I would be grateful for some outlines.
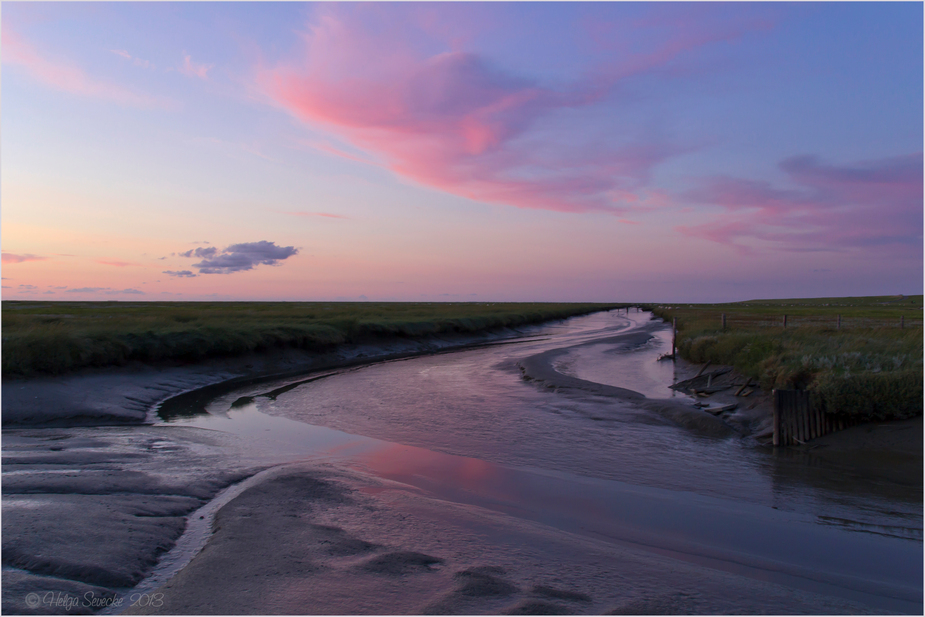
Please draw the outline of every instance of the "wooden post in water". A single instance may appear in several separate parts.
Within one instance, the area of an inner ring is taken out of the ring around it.
[[[781,423],[780,404],[780,396],[779,391],[775,389],[772,391],[773,397],[773,446],[779,446],[780,444]]]
[[[805,399],[797,393],[800,415],[802,415],[804,431],[802,441],[806,442],[811,439],[811,419],[805,404]]]
[[[676,353],[676,336],[677,332],[676,317],[673,317],[672,322],[672,351],[671,353],[673,361]]]
[[[818,416],[809,404],[808,397],[804,397],[807,415],[810,417],[810,424],[811,428],[809,436],[811,440],[822,435],[818,420]]]

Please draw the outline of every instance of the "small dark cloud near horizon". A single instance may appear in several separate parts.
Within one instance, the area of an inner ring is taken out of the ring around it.
[[[79,293],[104,293],[108,295],[129,294],[145,294],[145,292],[131,288],[119,290],[106,287],[84,287],[82,288],[77,288],[67,289],[66,292]]]
[[[276,266],[281,261],[298,254],[299,250],[292,246],[285,247],[277,246],[274,242],[264,241],[234,244],[227,247],[220,252],[216,247],[202,247],[177,254],[182,257],[198,257],[203,260],[191,266],[199,269],[199,274],[229,274],[235,272],[251,270],[258,265],[265,265]]]
[[[38,287],[34,285],[26,284],[21,284],[18,286],[20,289],[27,290],[33,290],[38,289]]]
[[[161,272],[170,275],[168,276],[184,278],[185,277],[194,277],[199,276],[189,270],[176,271],[172,271],[169,270]]]
[[[5,252],[0,252],[0,262],[5,263],[20,263],[32,261],[39,261],[48,259],[47,257],[30,254],[16,254]]]

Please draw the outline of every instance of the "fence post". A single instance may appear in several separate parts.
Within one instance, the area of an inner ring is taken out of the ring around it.
[[[837,330],[840,330],[841,324],[841,317],[840,313],[837,317]]]
[[[783,327],[786,328],[787,326],[787,314],[783,315]]]
[[[726,329],[726,314],[724,313],[722,313],[722,330],[725,331]]]
[[[904,316],[901,316],[901,320],[900,327],[902,329],[904,329]]]
[[[676,317],[673,317],[672,322],[672,358],[674,358],[676,353],[676,336],[677,330]]]
[[[780,441],[781,416],[780,409],[780,394],[777,389],[772,390],[773,400],[773,446],[780,446]]]

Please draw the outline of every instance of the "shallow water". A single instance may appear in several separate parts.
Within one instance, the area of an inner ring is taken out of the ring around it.
[[[291,379],[228,393],[208,406],[210,415],[172,420],[176,423],[231,432],[246,437],[252,458],[261,462],[318,460],[396,480],[451,502],[472,505],[613,543],[628,543],[656,553],[754,578],[862,602],[881,611],[919,612],[922,604],[922,490],[851,475],[805,454],[775,452],[738,436],[712,437],[693,434],[628,400],[525,380],[518,361],[543,352],[562,350],[551,362],[564,375],[637,391],[651,398],[671,398],[673,365],[655,360],[670,344],[670,333],[648,314],[607,312],[529,329],[530,340],[331,372],[321,379]],[[653,336],[640,344],[622,344],[614,335],[646,330]]]

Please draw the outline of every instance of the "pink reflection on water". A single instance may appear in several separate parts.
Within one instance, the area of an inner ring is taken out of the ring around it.
[[[360,457],[358,462],[378,476],[408,484],[420,485],[422,481],[428,484],[434,483],[454,487],[473,492],[485,493],[485,489],[497,484],[504,470],[495,464],[482,460],[455,456],[431,451],[416,447],[392,444]]]

